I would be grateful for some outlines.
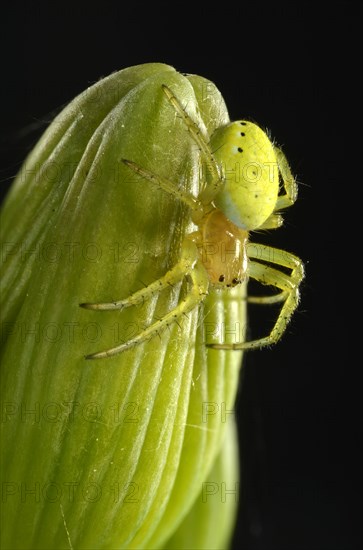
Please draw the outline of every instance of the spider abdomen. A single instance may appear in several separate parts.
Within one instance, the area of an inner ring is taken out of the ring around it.
[[[215,198],[213,203],[231,220],[239,227],[250,231],[258,228],[265,222],[275,209],[279,187],[279,178],[278,161],[274,147],[267,134],[254,123],[247,121],[236,121],[216,130],[211,139],[211,145],[216,160],[221,166],[225,180],[225,184]]]

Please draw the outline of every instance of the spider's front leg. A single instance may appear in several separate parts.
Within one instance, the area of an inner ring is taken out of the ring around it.
[[[248,246],[248,257],[254,259],[250,260],[248,272],[249,276],[265,285],[269,285],[281,290],[280,294],[268,298],[254,299],[255,303],[272,303],[280,301],[284,302],[276,322],[271,332],[268,336],[248,342],[243,342],[231,344],[211,344],[207,346],[214,349],[235,350],[259,348],[269,346],[276,343],[284,333],[291,318],[299,303],[299,286],[304,277],[304,269],[302,261],[293,254],[267,246],[253,243]],[[290,269],[292,273],[288,274],[258,261],[254,261],[255,259],[272,264]]]
[[[85,359],[99,359],[113,356],[122,352],[149,339],[158,334],[166,327],[175,322],[184,315],[188,313],[204,300],[208,292],[209,282],[207,274],[202,264],[198,260],[198,251],[196,245],[187,237],[182,244],[181,257],[177,264],[170,270],[163,277],[125,299],[118,301],[106,303],[84,303],[79,305],[85,309],[100,310],[112,310],[121,309],[136,305],[143,302],[171,285],[172,286],[186,278],[188,279],[189,285],[188,293],[182,301],[172,310],[156,322],[152,324],[130,340],[110,349],[87,355]]]

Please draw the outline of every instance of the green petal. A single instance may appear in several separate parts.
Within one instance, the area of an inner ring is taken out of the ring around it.
[[[226,425],[220,412],[233,408],[242,354],[206,349],[204,337],[219,338],[218,331],[243,329],[245,310],[242,287],[225,295],[212,292],[203,306],[159,336],[112,358],[87,362],[83,355],[111,347],[131,337],[175,306],[186,289],[184,285],[171,288],[141,305],[120,312],[82,310],[78,303],[120,300],[162,276],[177,261],[182,240],[191,229],[189,211],[175,199],[134,174],[120,160],[125,157],[197,194],[199,187],[199,152],[162,90],[162,83],[171,87],[207,136],[229,119],[224,103],[215,85],[197,76],[184,76],[163,64],[146,64],[121,71],[102,80],[81,94],[55,119],[25,163],[8,196],[2,212],[2,393],[2,548],[36,549],[83,548],[139,548],[162,545],[171,535],[194,502],[221,447]]]
[[[194,504],[181,524],[165,545],[165,550],[226,550],[229,546],[235,522],[239,496],[239,469],[236,427],[234,421],[228,421],[227,430],[221,450],[201,488],[200,492]]]

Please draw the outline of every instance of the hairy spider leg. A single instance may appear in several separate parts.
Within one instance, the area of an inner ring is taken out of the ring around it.
[[[190,193],[177,187],[174,183],[166,178],[156,174],[140,166],[134,162],[126,159],[122,159],[122,162],[141,177],[149,181],[154,185],[162,189],[188,206],[195,214],[195,218],[201,218],[204,214],[204,207],[199,199]]]
[[[276,204],[273,212],[263,224],[257,229],[275,229],[281,227],[283,223],[283,219],[279,211],[293,205],[297,199],[298,191],[296,181],[292,173],[287,160],[283,152],[277,146],[273,145],[280,176],[285,193],[277,198]]]
[[[282,290],[282,299],[285,299],[279,315],[275,324],[270,334],[265,337],[247,342],[243,342],[231,344],[207,344],[207,346],[214,349],[237,350],[259,348],[271,345],[277,342],[284,332],[299,302],[299,285],[304,276],[304,269],[302,261],[293,254],[275,248],[253,243],[253,245],[249,245],[247,251],[249,258],[253,258],[279,266],[291,269],[291,274],[289,275],[270,266],[256,261],[250,261],[248,270],[249,276],[265,285],[269,285]],[[268,299],[264,297],[260,303],[268,303]]]
[[[194,244],[189,239],[185,239],[182,248],[181,258],[178,263],[163,276],[139,291],[137,291],[128,297],[122,300],[104,303],[82,303],[79,307],[92,310],[120,310],[143,303],[154,295],[171,286],[181,281],[182,277],[181,275],[182,269],[185,276],[191,272],[197,259],[196,248]]]
[[[211,203],[214,198],[219,192],[225,181],[219,164],[218,164],[211,151],[208,143],[203,136],[199,127],[188,114],[177,98],[170,89],[166,85],[162,85],[162,88],[170,103],[185,122],[186,127],[190,133],[195,143],[197,144],[205,159],[207,167],[211,175],[211,182],[207,184],[204,182],[205,187],[198,197],[200,201],[203,205],[207,205]]]
[[[179,262],[162,279],[164,288],[169,285],[186,278],[191,285],[186,295],[177,306],[163,317],[142,331],[135,337],[113,348],[103,351],[94,353],[86,356],[86,359],[98,359],[111,357],[147,340],[158,334],[164,329],[191,311],[203,301],[208,293],[209,283],[208,277],[204,268],[197,260],[198,253],[197,248],[193,242],[186,238],[182,247],[182,256]],[[141,291],[143,294],[143,299],[151,296],[150,286]],[[122,302],[133,302],[135,294]]]
[[[196,197],[190,193],[178,189],[173,182],[146,169],[141,167],[131,160],[121,159],[127,166],[144,178],[157,185],[189,206],[194,213],[193,221],[200,219],[208,210],[207,206],[210,205],[214,198],[219,192],[225,181],[220,166],[211,152],[208,143],[204,138],[199,127],[188,114],[177,98],[170,89],[165,85],[161,86],[168,100],[175,110],[182,118],[192,138],[199,148],[203,156],[211,175],[211,183],[201,182],[204,187],[203,191]]]
[[[276,204],[275,211],[286,208],[292,206],[296,202],[298,194],[298,189],[297,185],[296,180],[292,174],[291,170],[285,155],[280,149],[274,145],[274,150],[276,157],[281,177],[283,182],[283,186],[285,190],[285,194],[278,197]]]

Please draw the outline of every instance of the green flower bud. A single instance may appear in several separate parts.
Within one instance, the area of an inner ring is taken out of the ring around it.
[[[192,230],[189,209],[174,197],[132,172],[121,160],[131,160],[196,195],[200,189],[201,172],[200,151],[163,92],[162,85],[170,87],[200,127],[206,139],[229,118],[221,94],[209,80],[196,76],[184,76],[164,64],[146,64],[119,71],[93,85],[69,104],[52,123],[25,162],[3,205],[1,229],[2,257],[1,437],[2,495],[1,541],[3,549],[116,548],[128,549],[164,548],[170,538],[184,540],[182,533],[189,511],[208,516],[207,503],[197,501],[223,448],[227,421],[237,390],[241,353],[208,349],[205,341],[240,340],[245,311],[243,286],[224,293],[212,291],[203,304],[157,336],[111,358],[87,361],[85,355],[112,347],[134,336],[176,306],[188,290],[187,282],[174,285],[137,306],[120,311],[93,311],[79,308],[81,302],[108,302],[124,298],[163,276],[177,262],[183,237]],[[225,521],[216,534],[216,540],[227,540]],[[232,530],[234,512],[228,507],[229,526]],[[209,540],[196,533],[195,540]]]
[[[228,422],[227,431],[220,453],[215,461],[206,481],[203,481],[201,491],[193,506],[189,511],[185,519],[165,545],[165,550],[201,550],[205,549],[212,550],[228,549],[232,530],[234,525],[239,495],[239,470],[237,440],[234,422]]]

